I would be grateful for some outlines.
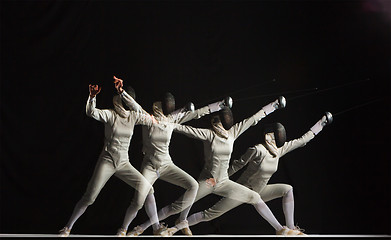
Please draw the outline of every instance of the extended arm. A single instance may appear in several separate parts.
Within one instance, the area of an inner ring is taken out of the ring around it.
[[[280,157],[281,157],[287,153],[296,149],[304,146],[315,137],[314,133],[311,131],[309,131],[302,136],[302,137],[286,142],[281,148],[281,153]]]
[[[330,112],[326,112],[324,116],[312,127],[311,128],[310,130],[316,135],[322,130],[324,126],[331,124],[333,120],[332,114]]]
[[[181,124],[189,121],[193,119],[198,119],[207,114],[209,114],[209,109],[208,107],[204,107],[196,110],[194,110],[194,105],[193,103],[189,103],[183,108],[179,109],[171,114],[173,116],[175,124],[176,123]]]
[[[174,127],[174,131],[180,133],[181,133],[189,137],[200,140],[208,140],[212,138],[211,130],[207,129],[196,128],[189,126],[185,125],[175,124]]]
[[[286,102],[285,98],[281,96],[276,100],[263,107],[262,109],[252,116],[234,125],[229,131],[233,131],[235,139],[238,137],[245,131],[250,127],[255,125],[262,119],[271,113],[278,109],[285,108],[286,104]]]
[[[324,116],[306,133],[301,137],[297,139],[287,142],[280,148],[282,149],[281,156],[282,156],[291,151],[304,146],[316,136],[323,128],[325,126],[331,123],[333,120],[332,114],[328,112],[326,112]]]
[[[145,125],[150,127],[154,124],[157,123],[157,120],[151,115],[140,112],[134,112],[130,113],[135,116],[134,117],[136,120],[135,125]]]
[[[194,104],[190,102],[183,108],[179,109],[171,114],[175,117],[175,122],[181,124],[189,121],[193,119],[198,119],[208,114],[221,110],[222,108],[227,106],[227,107],[231,108],[233,103],[232,98],[228,97],[223,100],[210,104],[209,105],[196,110],[194,110]]]
[[[232,108],[233,102],[232,98],[230,97],[226,97],[225,99],[220,101],[209,104],[208,106],[210,113],[216,112],[220,110],[225,107],[227,107]]]

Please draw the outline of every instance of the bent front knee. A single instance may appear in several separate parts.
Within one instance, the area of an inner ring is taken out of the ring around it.
[[[142,196],[137,194],[134,195],[136,196],[134,196],[130,205],[129,208],[136,209],[137,211],[141,209],[144,205],[146,198],[146,196]]]
[[[292,196],[293,196],[293,187],[289,185],[287,185],[284,190],[284,192],[283,197]]]
[[[193,179],[187,183],[186,188],[189,191],[197,191],[199,187],[199,185],[197,181]]]
[[[255,204],[260,203],[258,202],[263,202],[263,201],[260,196],[259,194],[254,192],[250,197],[249,202],[249,203],[254,205]]]
[[[195,181],[192,181],[190,188],[190,189],[194,191],[198,191],[199,186],[198,182],[194,180]]]

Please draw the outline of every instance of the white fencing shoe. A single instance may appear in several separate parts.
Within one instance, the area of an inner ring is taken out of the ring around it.
[[[65,227],[59,231],[59,237],[68,237],[70,234],[70,229],[67,227]]]
[[[180,223],[178,218],[175,223],[181,230],[183,234],[188,236],[192,236],[192,232],[189,227],[187,219],[182,221]]]
[[[303,233],[299,230],[295,229],[289,229],[288,227],[284,226],[281,230],[277,231],[276,230],[276,235],[303,235],[307,236],[307,235]]]
[[[117,237],[125,237],[126,235],[127,230],[123,228],[119,228],[117,232]]]
[[[137,226],[133,228],[134,229],[130,231],[127,235],[128,236],[137,236],[141,235],[144,231],[140,226]]]

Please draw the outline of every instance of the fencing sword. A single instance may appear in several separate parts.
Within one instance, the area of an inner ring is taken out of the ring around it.
[[[341,88],[355,84],[357,84],[363,82],[369,81],[372,80],[368,78],[364,80],[359,80],[343,84],[342,84],[335,86],[319,90],[314,92],[308,93],[301,95],[289,98],[288,100],[290,101],[298,99],[314,94],[328,91]]]
[[[225,97],[234,95],[241,92],[258,87],[271,83],[275,83],[276,81],[276,79],[272,79],[272,80],[263,81],[245,88],[239,89],[237,90],[224,95],[210,99],[206,101],[199,103],[201,105],[212,102],[218,100],[219,100]]]
[[[363,107],[367,105],[372,104],[376,102],[378,102],[384,99],[380,98],[377,98],[372,100],[371,100],[361,104],[355,105],[351,107],[340,111],[334,114],[333,115],[333,116],[337,116],[343,114],[352,110],[353,110]]]
[[[248,100],[265,97],[274,96],[278,96],[286,94],[298,93],[303,92],[308,92],[303,94],[287,98],[287,101],[291,102],[293,100],[300,99],[300,98],[319,93],[341,88],[355,84],[357,84],[363,82],[369,81],[372,79],[367,78],[367,79],[355,81],[334,86],[323,89],[320,89],[316,87],[312,88],[296,90],[280,92],[273,93],[269,94],[265,94],[248,97],[243,98],[235,99],[235,102],[238,102]]]
[[[290,91],[286,91],[282,92],[274,93],[259,95],[248,97],[236,99],[235,102],[245,101],[248,100],[259,98],[273,96],[277,96],[289,94],[293,93],[306,92],[311,91],[315,91],[319,88],[311,88],[309,89],[303,89]]]

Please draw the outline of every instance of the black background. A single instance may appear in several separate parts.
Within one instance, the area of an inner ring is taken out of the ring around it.
[[[103,145],[103,124],[84,115],[89,83],[103,86],[96,103],[99,108],[111,108],[114,91],[112,80],[114,74],[136,90],[137,101],[149,111],[152,104],[165,91],[173,92],[178,108],[191,101],[200,107],[229,95],[234,99],[233,111],[236,123],[248,117],[282,94],[287,98],[287,108],[273,113],[241,136],[236,142],[232,156],[239,157],[250,146],[259,142],[261,124],[278,121],[285,125],[289,139],[300,137],[328,111],[334,114],[334,122],[305,147],[292,152],[281,159],[278,172],[269,181],[292,184],[295,194],[295,221],[310,234],[391,234],[390,139],[390,70],[391,20],[390,1],[119,1],[1,1],[1,200],[0,233],[55,233],[65,225],[76,203],[83,194]],[[135,190],[113,176],[106,184],[96,201],[76,223],[73,229],[74,234],[116,234]],[[243,205],[215,220],[192,227],[193,234],[274,234],[273,228],[249,205]],[[170,147],[171,156],[178,166],[197,178],[203,164],[202,142],[174,133]],[[183,193],[182,189],[158,180],[154,186],[158,208],[170,203]],[[136,126],[129,153],[131,163],[139,169],[141,162],[141,126]],[[209,196],[194,204],[191,213],[205,209],[220,198]],[[278,220],[284,224],[281,202],[279,198],[268,203]],[[147,219],[143,208],[132,223],[130,229]],[[208,127],[209,117],[187,123],[199,127]],[[171,226],[176,217],[170,217],[164,221]]]

